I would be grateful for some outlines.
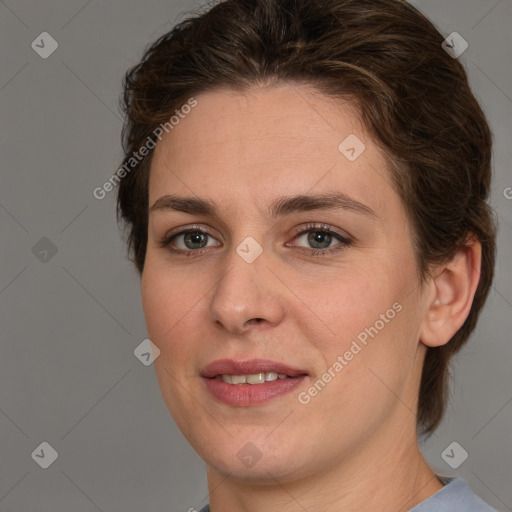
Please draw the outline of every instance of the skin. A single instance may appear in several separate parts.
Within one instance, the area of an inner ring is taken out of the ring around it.
[[[324,96],[305,85],[282,84],[274,87],[257,87],[243,93],[222,89],[197,95],[197,107],[157,144],[152,162],[149,186],[149,206],[167,193],[213,200],[219,208],[216,216],[161,209],[150,211],[146,262],[141,281],[142,301],[150,340],[162,351],[154,364],[163,399],[182,433],[207,464],[211,512],[324,510],[329,511],[407,511],[443,487],[419,451],[416,433],[416,414],[419,384],[426,347],[445,344],[462,324],[469,311],[479,277],[480,245],[473,241],[420,286],[411,239],[411,229],[400,199],[391,184],[384,154],[361,124],[353,105]],[[245,360],[264,357],[307,371],[307,381],[295,391],[253,407],[233,407],[217,401],[208,392],[199,372],[209,363],[222,358]],[[342,192],[374,210],[375,217],[344,209],[295,212],[273,219],[267,214],[268,205],[281,196]],[[360,332],[373,325],[396,302],[403,307],[306,406],[298,401],[298,392],[308,390],[349,348]],[[327,224],[353,242],[345,247],[334,235],[330,247],[341,250],[314,256],[306,234],[297,236],[308,224]],[[212,232],[203,251],[185,246],[185,236],[176,237],[173,248],[195,252],[191,258],[160,246],[160,238],[195,224]],[[356,134],[367,148],[355,161],[348,160],[337,147],[349,134]],[[254,262],[248,264],[235,250],[250,235],[264,250]],[[250,441],[262,456],[252,467],[246,467],[236,454]]]

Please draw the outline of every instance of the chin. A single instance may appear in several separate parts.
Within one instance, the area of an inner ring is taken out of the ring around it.
[[[267,460],[261,459],[251,467],[247,467],[235,456],[228,457],[222,456],[210,461],[206,460],[207,465],[213,468],[219,473],[227,475],[232,479],[253,484],[264,485],[275,485],[276,480],[283,482],[295,480],[303,476],[307,476],[305,471],[301,471],[291,467],[289,457],[284,456],[278,460]]]
[[[207,465],[220,474],[229,475],[233,479],[263,485],[270,484],[275,485],[275,478],[281,482],[290,481],[306,477],[311,473],[311,462],[315,460],[312,452],[309,457],[302,442],[295,446],[286,446],[283,442],[274,444],[265,439],[267,432],[265,434],[230,438],[228,443],[224,444],[213,441],[211,437],[199,446],[195,443],[194,448]]]

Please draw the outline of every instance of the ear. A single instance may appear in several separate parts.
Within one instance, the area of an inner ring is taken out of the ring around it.
[[[481,261],[481,244],[475,238],[471,238],[456,254],[452,260],[436,268],[431,283],[431,289],[427,300],[425,316],[420,331],[420,340],[425,346],[436,347],[446,344],[461,327],[469,314],[480,277]]]

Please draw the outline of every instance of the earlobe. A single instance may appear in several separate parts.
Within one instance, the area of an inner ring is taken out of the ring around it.
[[[463,247],[459,249],[452,260],[438,267],[435,271],[431,281],[432,291],[427,300],[425,315],[420,333],[420,341],[430,347],[435,347],[445,345],[461,327],[469,314],[478,285],[480,277],[481,261],[481,245],[475,238],[471,238]]]

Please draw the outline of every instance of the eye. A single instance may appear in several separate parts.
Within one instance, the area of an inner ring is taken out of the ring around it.
[[[324,224],[308,224],[294,236],[293,241],[303,243],[297,248],[308,254],[316,256],[341,250],[350,245],[352,241],[347,235],[336,232],[332,227]],[[223,245],[213,237],[210,232],[202,227],[192,226],[188,228],[165,236],[159,241],[159,246],[166,249],[171,252],[187,256],[199,256],[210,247]],[[287,243],[284,245],[294,247],[297,243]]]
[[[222,245],[219,243],[209,243],[213,241],[216,241],[209,232],[201,228],[196,227],[192,227],[170,235],[168,235],[162,238],[159,243],[160,247],[169,249],[169,251],[189,255],[193,252],[201,253],[201,250],[208,247]]]
[[[329,226],[323,224],[319,225],[309,224],[294,237],[294,241],[300,241],[306,245],[301,247],[311,248],[311,250],[307,251],[309,254],[318,255],[343,249],[351,244],[353,241],[346,236],[336,232]]]

